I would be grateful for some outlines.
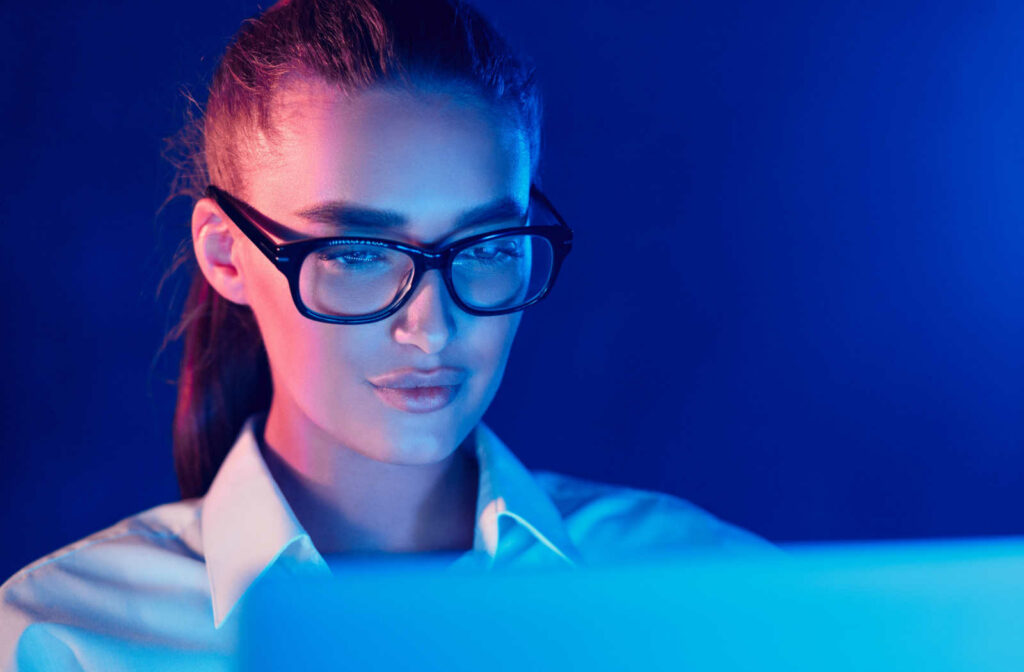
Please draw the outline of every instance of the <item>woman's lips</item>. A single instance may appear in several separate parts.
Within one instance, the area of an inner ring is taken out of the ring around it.
[[[461,385],[399,388],[373,386],[375,393],[387,404],[399,410],[414,413],[426,413],[439,410],[450,404],[461,387]]]
[[[426,413],[438,410],[450,404],[461,388],[467,376],[465,369],[449,367],[440,367],[432,369],[421,369],[409,368],[396,370],[369,380],[375,392],[386,404],[402,411],[416,413]]]

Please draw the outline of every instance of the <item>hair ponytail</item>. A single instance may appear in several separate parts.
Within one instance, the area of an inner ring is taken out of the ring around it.
[[[251,415],[267,409],[270,402],[272,386],[266,354],[255,320],[249,308],[231,303],[219,295],[196,269],[178,328],[184,335],[184,344],[173,426],[173,447],[176,474],[183,499],[204,495],[246,419]]]
[[[246,193],[244,176],[255,136],[274,137],[273,98],[292,77],[316,77],[349,92],[381,84],[434,87],[454,84],[514,114],[529,143],[532,173],[536,172],[540,140],[540,99],[533,68],[515,53],[480,13],[460,0],[291,0],[278,3],[260,16],[245,22],[227,49],[214,74],[204,112],[179,136],[177,149],[183,151],[175,191],[198,199],[210,181],[243,197]],[[272,384],[266,352],[252,311],[221,298],[195,267],[182,318],[164,342],[185,338],[173,428],[175,467],[183,499],[204,495],[247,417],[270,408]],[[187,244],[169,273],[192,260],[192,246]]]

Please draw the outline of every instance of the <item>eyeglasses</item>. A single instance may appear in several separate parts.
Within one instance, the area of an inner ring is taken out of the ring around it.
[[[521,310],[547,296],[572,245],[572,230],[536,186],[531,186],[529,206],[524,225],[466,237],[443,246],[423,247],[386,239],[358,237],[320,237],[277,245],[265,232],[285,228],[213,184],[205,192],[287,279],[295,306],[303,316],[317,321],[339,324],[362,324],[382,320],[398,311],[406,303],[427,271],[438,269],[455,304],[471,315],[499,315]]]

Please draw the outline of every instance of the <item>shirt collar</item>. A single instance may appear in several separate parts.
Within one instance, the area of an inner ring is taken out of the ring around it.
[[[578,563],[578,552],[570,540],[561,515],[551,500],[527,469],[487,426],[480,422],[476,430],[476,451],[479,468],[479,481],[474,549],[485,551],[493,559],[500,554],[501,520],[506,518],[523,527],[554,556],[571,565]]]
[[[300,571],[330,574],[327,564],[316,550],[271,475],[261,455],[254,428],[258,416],[252,416],[246,421],[235,442],[218,471],[203,501],[201,516],[203,545],[210,588],[215,627],[219,628],[242,596],[257,578],[280,560]]]
[[[245,423],[203,500],[201,516],[203,545],[210,588],[215,628],[219,628],[252,584],[272,569],[281,569],[290,574],[330,575],[329,567],[297,519],[271,475],[261,454],[255,432],[259,416],[251,416]],[[566,532],[561,516],[553,503],[525,467],[489,428],[480,422],[475,433],[479,475],[474,550],[485,552],[493,562],[500,554],[502,536],[509,528],[500,524],[502,520],[512,521],[526,530],[554,558],[571,565],[577,561],[578,555]]]

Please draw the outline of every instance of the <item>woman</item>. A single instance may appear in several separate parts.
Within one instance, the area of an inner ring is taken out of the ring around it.
[[[179,330],[186,340],[174,426],[175,461],[184,500],[141,513],[37,561],[8,580],[0,591],[0,660],[6,669],[140,669],[220,667],[232,650],[235,606],[257,579],[272,573],[328,573],[327,560],[363,553],[449,553],[459,566],[571,565],[671,551],[759,546],[758,540],[671,496],[589,483],[564,476],[530,473],[480,420],[498,389],[523,308],[547,295],[571,246],[572,233],[535,185],[540,133],[539,97],[532,72],[472,8],[445,0],[295,0],[281,3],[242,27],[216,71],[200,128],[202,139],[186,182],[197,185],[191,228],[196,272]]]

